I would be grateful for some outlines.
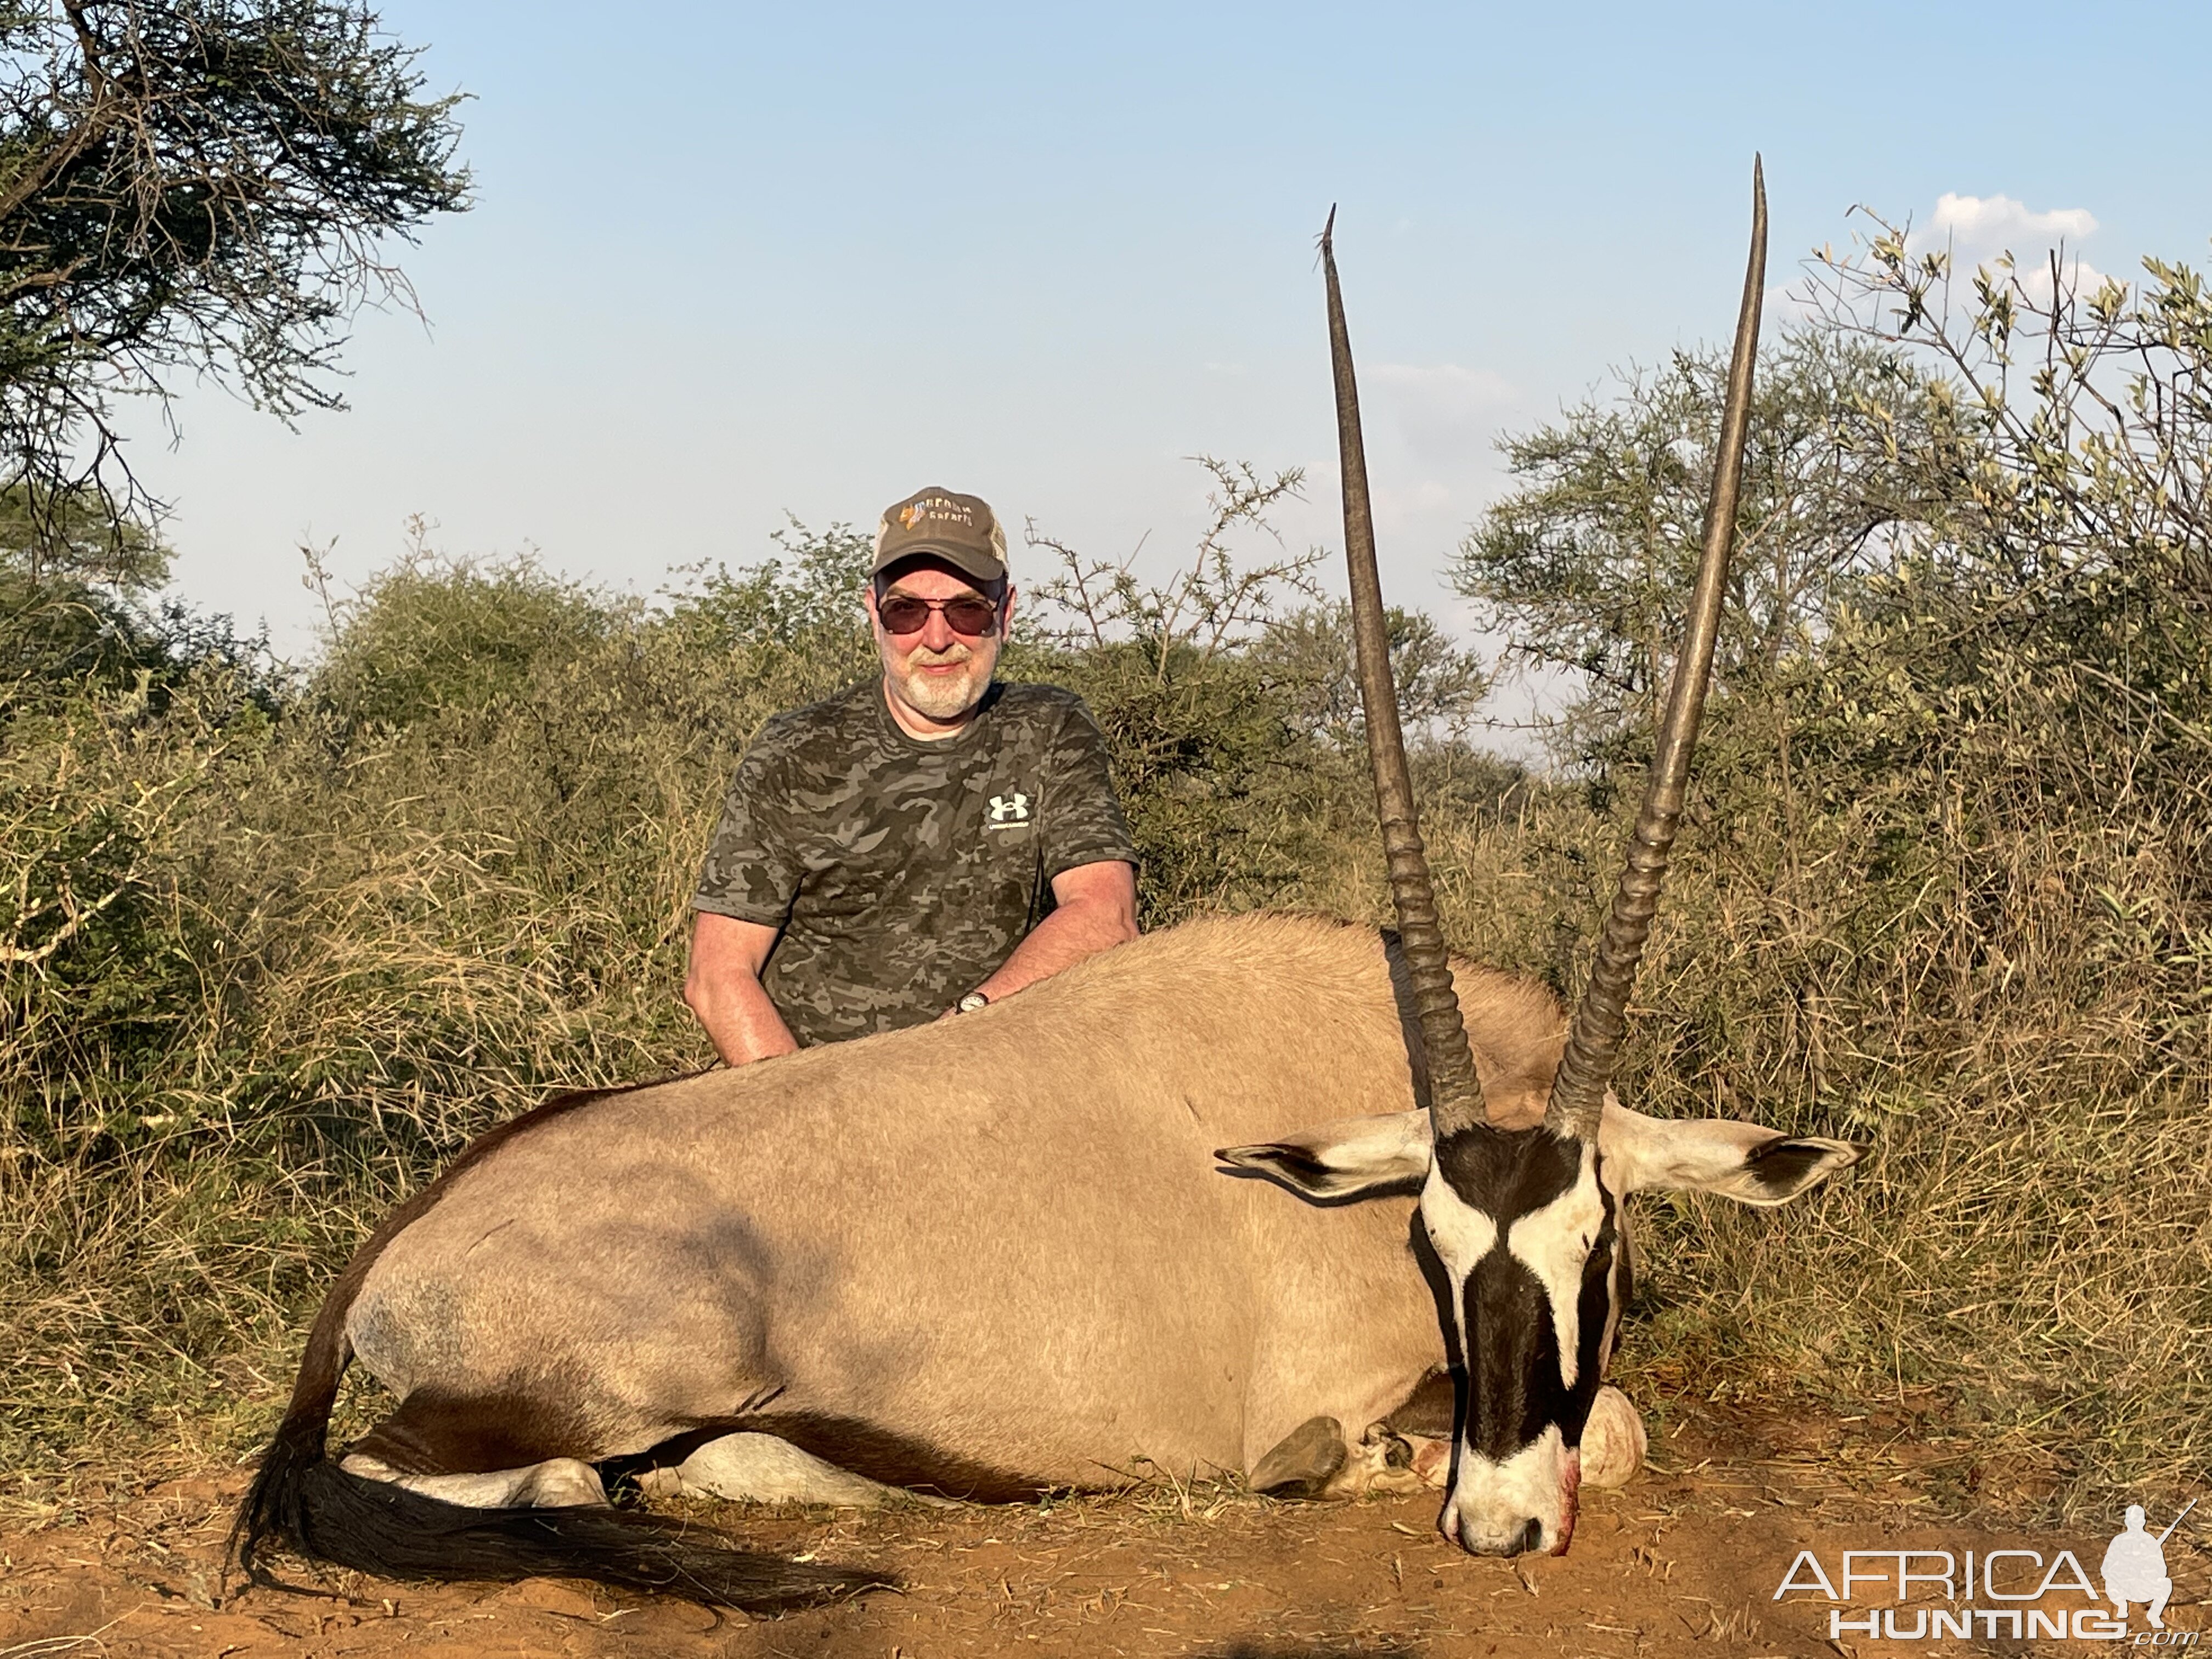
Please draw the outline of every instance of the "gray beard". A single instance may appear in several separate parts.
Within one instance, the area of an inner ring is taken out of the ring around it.
[[[975,653],[964,647],[955,647],[952,650],[927,660],[936,663],[959,661],[968,665],[969,672],[953,680],[935,679],[915,672],[921,664],[916,660],[922,653],[909,659],[897,677],[903,702],[930,718],[941,720],[955,720],[978,703],[989,682],[975,673]]]

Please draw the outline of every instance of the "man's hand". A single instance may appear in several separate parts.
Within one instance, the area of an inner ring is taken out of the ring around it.
[[[977,988],[994,1002],[1059,972],[1091,956],[1138,937],[1134,866],[1120,860],[1106,860],[1073,867],[1052,879],[1055,908],[1018,946],[1006,963]]]
[[[797,1042],[760,983],[760,973],[781,930],[703,910],[696,913],[690,967],[684,990],[684,999],[704,1025],[722,1060],[731,1066],[796,1051]]]

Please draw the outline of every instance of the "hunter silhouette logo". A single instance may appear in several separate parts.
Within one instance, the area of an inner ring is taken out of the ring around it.
[[[2155,1537],[2146,1531],[2146,1511],[2142,1505],[2129,1505],[2124,1515],[2125,1529],[2112,1540],[2102,1559],[2100,1572],[2107,1600],[2114,1605],[2119,1620],[2127,1620],[2130,1602],[2146,1602],[2146,1614],[2152,1630],[2165,1630],[2162,1614],[2173,1588],[2163,1556],[2163,1544],[2197,1502],[2194,1499]]]
[[[1011,829],[1026,826],[1030,817],[1030,796],[1018,792],[1010,794],[994,796],[989,799],[987,827],[992,829]]]

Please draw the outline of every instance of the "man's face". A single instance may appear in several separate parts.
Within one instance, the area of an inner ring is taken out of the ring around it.
[[[1011,618],[1014,595],[1011,586],[1005,590],[994,623],[980,633],[963,633],[951,626],[942,609],[933,606],[918,631],[896,635],[883,625],[882,601],[900,598],[942,603],[963,598],[990,598],[962,574],[938,565],[919,564],[902,570],[879,599],[876,584],[870,584],[866,599],[884,670],[887,695],[927,724],[953,725],[963,720],[988,690]]]

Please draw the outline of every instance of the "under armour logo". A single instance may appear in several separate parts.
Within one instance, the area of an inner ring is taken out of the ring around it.
[[[988,806],[989,828],[1012,828],[1026,824],[1030,817],[1030,799],[1024,793],[990,797]]]

